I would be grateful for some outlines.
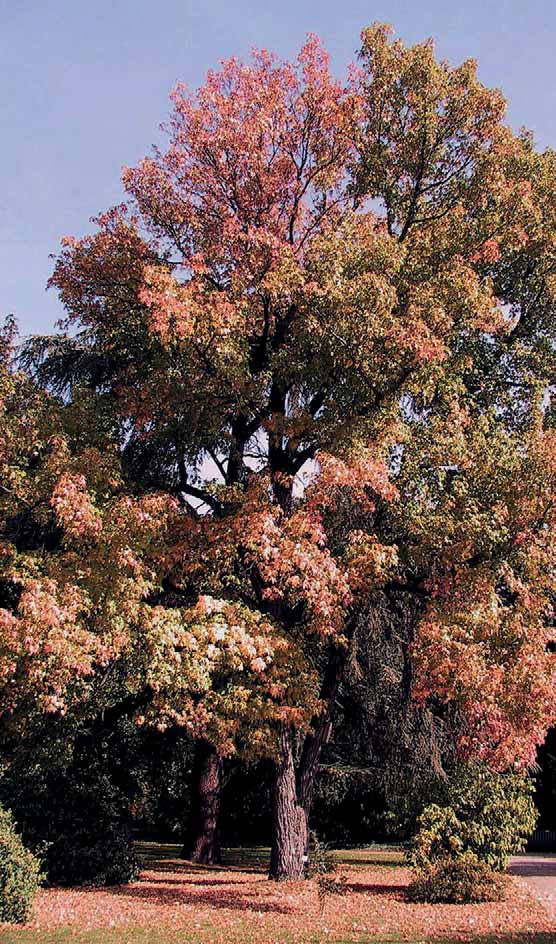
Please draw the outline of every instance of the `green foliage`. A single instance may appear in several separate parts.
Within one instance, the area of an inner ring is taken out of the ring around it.
[[[408,889],[408,897],[413,901],[417,902],[462,904],[466,903],[499,901],[504,898],[505,888],[503,879],[489,868],[484,862],[480,862],[472,853],[466,852],[458,859],[446,858],[418,873]]]
[[[385,766],[391,761],[391,769],[386,769],[383,775],[386,811],[383,818],[384,835],[390,840],[402,842],[406,842],[415,832],[418,820],[424,808],[442,798],[443,794],[442,785],[438,775],[433,768],[432,748],[427,754],[425,739],[421,743],[422,752],[419,762],[414,757],[409,760],[406,768],[393,762],[387,756]]]
[[[107,745],[103,738],[96,739],[72,727],[71,719],[50,722],[54,730],[50,734],[40,725],[19,749],[18,755],[0,778],[0,798],[16,815],[26,845],[41,856],[48,883],[59,885],[104,885],[128,882],[137,875],[138,865],[131,842],[129,795],[133,785],[122,776],[125,772],[111,765]]]
[[[98,824],[93,822],[88,826],[83,826],[79,832],[62,835],[48,847],[46,855],[49,881],[53,884],[65,886],[77,885],[104,886],[127,883],[133,881],[139,873],[139,864],[128,833],[116,827],[111,827],[108,831],[98,832]]]
[[[13,819],[10,812],[0,808],[0,921],[12,923],[24,923],[31,913],[33,902],[40,880],[40,864],[37,858],[25,848],[19,835],[15,830]]]
[[[417,831],[413,838],[409,854],[409,862],[419,870],[425,870],[447,859],[458,859],[470,853],[496,871],[505,870],[509,856],[523,850],[528,836],[534,828],[537,815],[532,798],[533,785],[523,774],[515,773],[498,774],[481,765],[466,765],[458,770],[448,786],[444,805],[434,804],[425,807],[417,822]]]
[[[68,769],[63,776],[63,789],[59,792],[64,802],[57,802],[50,783],[50,788],[44,798],[52,803],[48,833],[43,833],[45,841],[45,863],[49,882],[58,885],[103,885],[120,884],[131,881],[137,876],[139,868],[137,859],[133,851],[125,798],[107,774],[96,766],[91,758],[91,771]],[[39,831],[37,837],[41,834],[40,824],[35,824]]]
[[[330,766],[322,765],[317,781],[311,817],[320,836],[337,846],[362,844],[384,838],[388,834],[385,828],[384,797],[376,778],[370,775],[364,767],[370,760],[370,738],[360,743],[346,737],[350,730],[340,717],[335,732],[335,740],[329,744],[325,758],[330,757],[334,763]]]

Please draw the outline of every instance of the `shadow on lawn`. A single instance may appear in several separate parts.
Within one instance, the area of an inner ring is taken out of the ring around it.
[[[222,888],[229,885],[234,885],[245,886],[253,883],[258,880],[252,880],[248,883],[232,878],[225,877],[221,879],[207,879],[203,876],[198,878],[158,878],[149,874],[150,875],[143,876],[142,881],[146,884],[178,885],[195,885],[204,887],[211,886]],[[267,885],[267,880],[265,876],[261,876],[257,882]]]
[[[296,909],[284,903],[272,901],[263,901],[225,889],[225,883],[214,883],[213,889],[206,892],[202,890],[206,883],[201,884],[199,892],[188,894],[188,889],[169,888],[165,886],[157,887],[147,879],[134,884],[106,889],[112,895],[147,901],[165,907],[170,904],[205,905],[217,909],[226,909],[236,911],[273,912],[284,914],[295,913]]]
[[[270,859],[270,849],[266,847],[226,847],[221,850],[222,862],[215,866],[199,866],[180,858],[181,847],[176,844],[164,844],[136,842],[136,849],[146,868],[154,868],[163,871],[198,869],[214,870],[225,869],[232,869],[248,872],[264,872],[268,870]],[[395,868],[403,865],[403,852],[399,847],[389,847],[379,848],[359,848],[333,851],[334,860],[341,866],[377,866],[389,868]]]
[[[150,872],[171,873],[197,873],[201,876],[216,872],[233,874],[238,872],[256,875],[264,874],[268,869],[251,867],[236,867],[225,864],[209,866],[198,865],[187,860],[165,860],[143,859],[142,864],[143,869]]]
[[[407,886],[403,885],[390,885],[363,883],[345,883],[344,888],[348,893],[363,894],[368,894],[374,896],[384,896],[399,900],[405,900]]]

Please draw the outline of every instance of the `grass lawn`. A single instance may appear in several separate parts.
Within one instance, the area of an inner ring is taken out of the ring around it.
[[[378,846],[335,852],[340,873],[346,877],[346,895],[329,897],[322,912],[314,882],[272,883],[267,881],[268,848],[225,849],[222,867],[197,867],[179,860],[179,846],[144,843],[138,847],[145,866],[139,882],[107,889],[45,889],[40,892],[32,922],[24,928],[0,927],[0,944],[216,944],[430,944],[556,944],[556,931],[542,905],[521,885],[510,880],[508,897],[504,903],[463,906],[414,905],[405,901],[405,889],[409,876],[399,848]]]
[[[361,865],[400,866],[403,862],[403,851],[401,846],[387,845],[373,845],[360,848],[332,850],[331,855],[341,865]],[[270,847],[245,847],[223,848],[222,853],[222,864],[230,868],[267,870],[270,857]],[[144,842],[136,844],[138,851],[145,864],[179,860],[179,856],[181,848],[181,844],[164,844]]]
[[[0,928],[0,944],[197,944],[199,937],[183,931],[170,933],[151,929],[137,929],[122,931],[108,931],[104,929],[82,933],[68,928],[42,934],[25,930],[9,930],[5,932]],[[521,934],[496,935],[450,938],[396,937],[380,938],[373,936],[341,938],[333,938],[322,933],[310,938],[305,938],[306,944],[323,944],[329,940],[337,944],[428,944],[429,940],[433,944],[553,944],[556,940],[556,932],[532,932]],[[238,927],[238,937],[229,939],[234,944],[254,944],[255,938],[241,936],[241,929]],[[275,940],[282,944],[288,944],[293,938],[280,937]]]

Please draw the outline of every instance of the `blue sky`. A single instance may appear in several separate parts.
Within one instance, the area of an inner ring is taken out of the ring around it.
[[[120,167],[137,162],[160,137],[158,126],[168,115],[168,93],[179,79],[194,87],[202,83],[206,70],[228,55],[247,56],[252,46],[267,47],[287,57],[294,55],[309,30],[319,33],[331,53],[334,71],[341,73],[357,48],[360,29],[374,20],[389,21],[408,44],[434,35],[439,54],[455,63],[471,56],[478,59],[480,77],[486,85],[501,87],[510,103],[509,120],[514,127],[530,126],[540,147],[556,147],[556,79],[553,71],[556,42],[556,0],[356,0],[123,0],[0,0],[0,138],[0,314],[14,312],[24,333],[50,330],[62,312],[54,291],[44,291],[53,264],[48,254],[56,252],[62,235],[81,235],[90,228],[89,217],[121,200]]]

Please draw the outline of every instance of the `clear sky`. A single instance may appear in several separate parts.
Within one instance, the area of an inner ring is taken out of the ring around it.
[[[556,147],[556,0],[257,0],[60,0],[0,0],[0,176],[0,314],[15,312],[23,333],[50,330],[62,313],[55,293],[44,289],[53,264],[48,254],[56,252],[62,235],[80,235],[90,229],[89,217],[121,200],[120,169],[139,160],[160,137],[158,126],[168,115],[168,93],[179,79],[194,87],[201,84],[207,69],[230,55],[246,57],[253,46],[266,47],[288,57],[295,54],[308,31],[319,33],[331,53],[334,71],[341,73],[357,48],[360,29],[374,20],[390,22],[408,44],[434,35],[439,54],[455,63],[469,57],[478,58],[483,83],[501,88],[510,102],[509,119],[513,127],[530,126],[540,147]]]

